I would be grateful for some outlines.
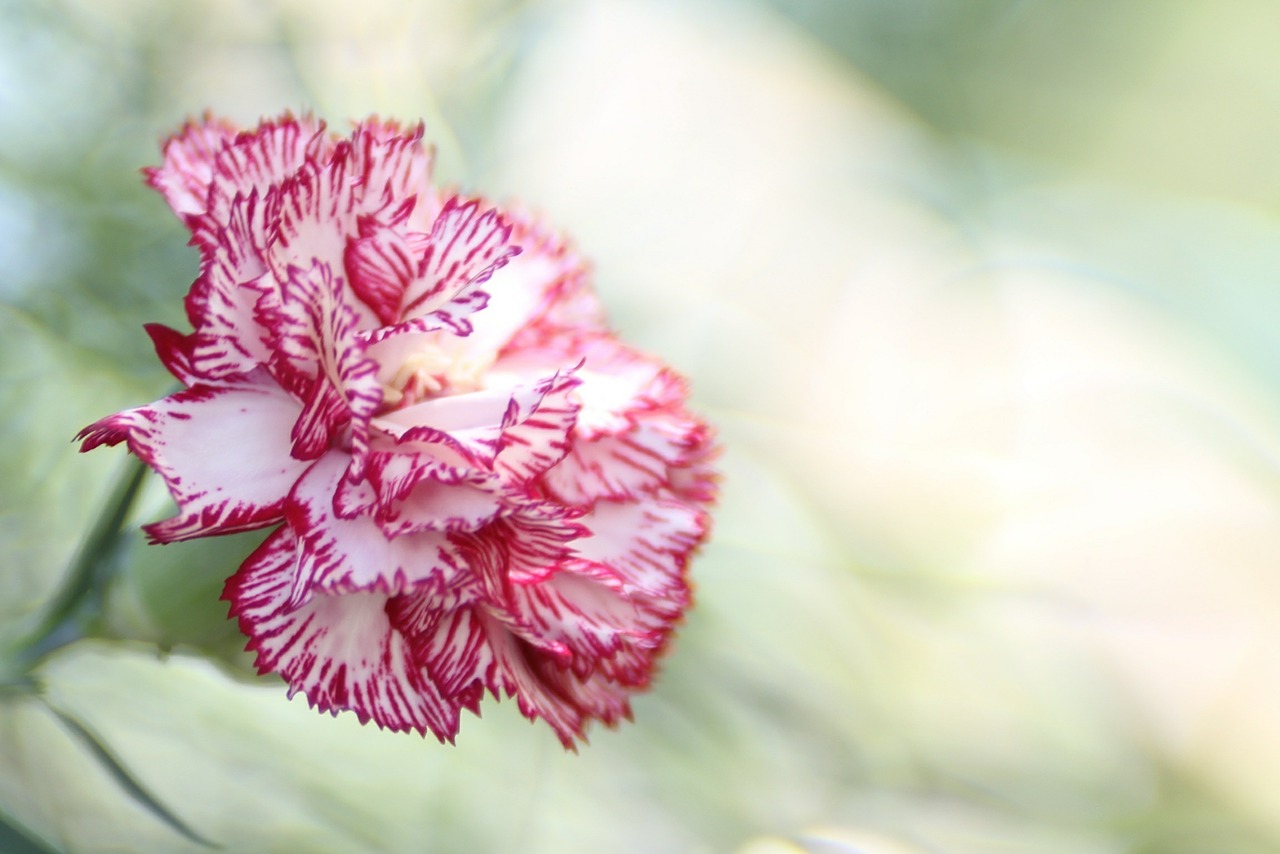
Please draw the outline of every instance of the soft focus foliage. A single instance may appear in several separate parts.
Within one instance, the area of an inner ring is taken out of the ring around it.
[[[185,824],[231,850],[1070,852],[1268,852],[1280,847],[1278,590],[1280,379],[1275,323],[1280,254],[1274,30],[1280,15],[1267,0],[1084,3],[794,0],[275,3],[64,0],[10,4],[0,10],[0,398],[4,399],[2,632],[50,595],[115,475],[112,458],[76,458],[70,436],[97,415],[162,395],[169,386],[138,329],[143,322],[182,323],[174,285],[194,278],[195,254],[135,173],[176,119],[209,106],[245,124],[285,107],[312,108],[335,123],[372,112],[425,118],[445,177],[542,206],[596,260],[600,295],[626,336],[690,373],[697,405],[723,426],[725,489],[715,537],[695,572],[699,600],[655,689],[635,704],[637,724],[569,757],[502,703],[450,750],[315,715],[251,678],[216,592],[245,543],[145,547],[132,535],[98,640],[62,651],[42,668],[43,700],[5,696],[0,707],[0,819],[63,849],[197,849],[127,794],[49,709],[76,716]],[[172,515],[163,486],[152,482],[133,524]]]

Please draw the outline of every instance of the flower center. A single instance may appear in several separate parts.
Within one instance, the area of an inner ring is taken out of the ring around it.
[[[405,408],[431,398],[477,391],[483,387],[483,375],[493,362],[492,357],[481,357],[450,351],[444,347],[432,346],[410,355],[388,382],[383,384],[383,411]]]

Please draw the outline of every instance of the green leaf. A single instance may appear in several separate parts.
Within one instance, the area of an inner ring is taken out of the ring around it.
[[[148,400],[148,392],[66,341],[59,340],[34,319],[9,305],[0,304],[0,410],[6,414],[0,425],[0,501],[0,631],[11,635],[33,617],[58,587],[101,506],[103,496],[121,464],[121,455],[107,452],[80,456],[72,440],[80,428],[109,412]]]
[[[73,641],[82,636],[85,622],[93,620],[101,606],[102,592],[119,561],[121,527],[140,488],[147,470],[139,460],[131,459],[105,503],[101,513],[86,537],[62,585],[47,606],[25,646],[18,654],[19,660],[31,661],[62,645]]]
[[[56,849],[50,846],[36,834],[0,810],[0,850],[12,854],[56,854]]]
[[[228,618],[228,604],[220,599],[225,581],[265,538],[265,532],[259,531],[164,545],[149,545],[137,527],[123,533],[121,570],[113,577],[104,608],[105,632],[113,636],[153,642],[162,649],[193,647],[224,661],[244,661],[245,640],[236,623]]]
[[[119,785],[122,790],[158,818],[187,839],[204,846],[216,848],[221,847],[208,840],[192,829],[143,786],[101,738],[75,717],[55,707],[45,700],[45,704],[65,727],[103,767]]]

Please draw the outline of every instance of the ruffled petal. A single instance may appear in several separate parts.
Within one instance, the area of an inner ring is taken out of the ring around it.
[[[348,519],[358,516],[371,516],[388,538],[426,531],[458,531],[475,529],[501,512],[508,491],[498,475],[472,464],[471,460],[454,453],[455,447],[421,441],[420,431],[397,442],[393,452],[375,451],[370,454],[363,481],[354,482],[348,477],[338,484],[333,506],[339,518]]]
[[[604,435],[616,435],[626,431],[645,413],[680,405],[688,393],[684,380],[656,360],[610,338],[593,336],[583,339],[571,350],[584,361],[580,373],[583,382],[579,392],[582,408],[577,434],[579,438],[589,440]]]
[[[286,113],[277,119],[261,123],[257,129],[239,134],[232,144],[223,149],[216,159],[210,181],[208,210],[204,218],[214,227],[227,221],[231,205],[236,198],[255,195],[264,200],[269,190],[297,172],[305,164],[323,162],[330,158],[335,144],[325,135],[325,124],[308,115],[296,117]]]
[[[621,640],[618,650],[607,658],[595,661],[592,676],[633,690],[643,690],[651,684],[657,671],[657,665],[664,653],[668,643],[678,625],[679,620],[672,620],[653,635],[646,637],[642,643],[632,643],[627,637]]]
[[[262,320],[279,303],[279,288],[262,261],[259,248],[264,242],[262,207],[256,193],[235,198],[225,222],[214,226],[208,219],[193,228],[193,240],[201,249],[203,257],[201,272],[186,299],[187,315],[194,328],[193,366],[205,377],[218,378],[247,372],[272,360],[271,333]]]
[[[289,454],[288,427],[298,415],[298,403],[262,373],[219,387],[198,385],[152,404],[112,415],[85,429],[80,435],[85,452],[99,445],[127,441],[130,450],[163,477],[180,509],[178,517],[145,528],[155,542],[168,542],[258,528],[281,520],[284,499],[305,467]]]
[[[341,518],[334,509],[335,495],[349,464],[346,454],[335,450],[316,462],[296,484],[285,506],[285,517],[298,539],[298,556],[288,601],[294,606],[307,601],[313,594],[364,591],[397,594],[409,591],[429,592],[450,602],[466,597],[476,581],[467,570],[463,552],[455,543],[445,526],[389,539],[373,517]]]
[[[406,437],[409,433],[454,448],[456,452],[486,470],[499,472],[510,482],[524,482],[552,465],[567,452],[566,437],[578,409],[569,396],[577,383],[569,371],[516,385],[432,398],[423,402],[379,415],[372,425],[389,436]]]
[[[453,482],[431,479],[422,479],[401,499],[387,501],[375,515],[375,520],[385,536],[392,538],[428,531],[459,531],[476,529],[502,511],[502,494],[495,483],[481,475]]]
[[[696,438],[692,448],[686,453],[681,465],[669,471],[669,487],[673,496],[695,506],[710,507],[718,497],[720,476],[712,464],[719,456],[721,449],[715,442],[715,434],[711,426],[701,423],[696,433]]]
[[[192,214],[203,214],[206,209],[215,160],[220,152],[235,139],[237,131],[231,124],[206,113],[200,121],[187,121],[179,132],[166,141],[163,148],[163,162],[161,166],[143,170],[148,184],[159,191],[175,214],[182,218]]]
[[[604,333],[606,329],[604,308],[589,285],[589,265],[554,231],[521,211],[504,212],[512,227],[511,242],[521,247],[521,253],[493,275],[486,288],[494,297],[486,309],[470,318],[473,328],[464,345],[470,353],[497,354],[510,346],[525,347],[538,345],[548,337],[568,329]]]
[[[274,369],[282,374],[282,381],[304,392],[304,408],[291,433],[293,454],[301,459],[314,459],[328,450],[337,429],[350,422],[354,480],[361,472],[368,445],[369,420],[383,399],[375,362],[365,357],[353,331],[359,319],[347,303],[342,278],[333,276],[328,266],[317,262],[308,269],[290,268],[278,309],[271,313],[272,332],[275,338]]]
[[[476,532],[456,536],[455,541],[462,550],[466,562],[490,601],[502,603],[511,599],[511,585],[532,583],[546,579],[555,573],[573,553],[571,543],[587,534],[587,529],[576,521],[576,514],[566,508],[547,502],[527,499],[522,503],[509,505],[504,513]]]
[[[600,661],[614,656],[628,643],[632,649],[655,649],[661,646],[673,617],[650,608],[647,598],[628,596],[596,580],[563,568],[544,580],[511,585],[509,598],[492,610],[511,630],[531,645],[554,657],[560,664],[584,678],[597,670]]]
[[[396,438],[380,432],[375,434],[363,481],[353,482],[348,479],[339,485],[335,506],[341,518],[372,514],[405,498],[420,482],[431,481],[452,484],[464,483],[486,487],[497,483],[498,478],[445,433],[428,428],[415,428]]]
[[[356,125],[344,156],[350,157],[352,179],[357,187],[361,210],[371,212],[391,212],[397,224],[408,222],[429,222],[439,208],[430,181],[434,152],[423,144],[424,126],[420,122],[407,131],[392,123],[371,119]]]
[[[575,392],[578,413],[565,459],[546,471],[544,485],[564,502],[584,507],[599,499],[633,499],[649,494],[671,494],[673,472],[693,460],[710,441],[710,434],[703,423],[686,413],[681,404],[688,393],[683,379],[649,357],[599,334],[564,334],[535,348],[511,351],[492,366],[492,378],[541,373],[575,355],[582,360],[574,375],[581,380]]]
[[[597,720],[610,727],[615,726],[623,720],[632,720],[632,713],[629,700],[634,690],[634,686],[621,684],[612,680],[602,673],[595,673],[590,676],[582,677],[559,665],[552,657],[541,655],[531,655],[527,657],[531,668],[545,687],[545,694],[564,704],[571,705],[584,722]],[[584,732],[581,740],[586,741]]]
[[[263,259],[278,281],[286,283],[293,268],[309,269],[314,266],[323,266],[336,272],[344,270],[347,241],[359,233],[359,218],[356,192],[350,173],[350,163],[346,158],[337,157],[325,163],[305,162],[293,174],[271,187],[265,198],[268,233]],[[363,327],[375,325],[374,314],[354,299],[352,308],[360,315]]]
[[[566,749],[576,751],[577,740],[586,741],[585,728],[590,720],[597,719],[610,726],[631,715],[628,699],[629,690],[596,674],[584,679],[559,666],[552,657],[533,649],[505,628],[494,617],[485,617],[493,663],[490,690],[496,695],[514,696],[522,714],[531,719],[542,719],[551,726]]]
[[[378,139],[378,135],[358,129],[352,140],[340,142],[326,162],[302,162],[293,173],[273,186],[269,219],[274,226],[265,259],[278,278],[283,279],[288,267],[323,263],[336,270],[346,268],[353,294],[357,295],[363,328],[378,327],[399,320],[400,302],[411,279],[417,275],[429,241],[428,235],[409,232],[405,227],[422,195],[432,196],[427,180],[431,159],[418,138]],[[423,202],[433,208],[430,198]]]
[[[556,664],[552,658],[529,646],[497,619],[478,606],[451,610],[433,609],[423,597],[405,597],[387,606],[393,622],[410,638],[415,657],[422,662],[442,693],[477,714],[480,695],[486,687],[495,697],[515,697],[519,708],[526,717],[546,720],[566,748],[574,751],[579,740],[586,741],[585,728],[593,718],[611,726],[631,716],[627,695],[635,687],[613,682],[599,673],[583,678]]]
[[[675,476],[680,468],[690,464],[709,440],[709,434],[701,423],[682,413],[647,413],[629,431],[616,435],[606,435],[590,440],[576,439],[562,462],[546,473],[542,483],[559,499],[574,506],[587,506],[600,499],[619,500],[639,499],[652,494],[676,494],[679,488]]]
[[[359,236],[349,241],[345,250],[344,261],[352,289],[361,300],[373,310],[382,324],[394,324],[399,320],[401,299],[416,275],[419,261],[425,251],[429,236],[421,233],[407,233],[402,229],[367,216],[359,220]]]
[[[494,659],[488,640],[487,624],[480,609],[470,606],[452,607],[429,593],[417,593],[392,598],[387,609],[393,625],[406,636],[415,659],[422,664],[442,695],[478,714],[478,705],[486,685],[491,684]]]
[[[362,723],[372,720],[381,727],[395,731],[430,732],[442,741],[452,741],[459,727],[459,708],[444,699],[412,654],[404,636],[391,625],[385,593],[365,592],[315,596],[297,609],[289,605],[296,545],[293,534],[286,526],[272,535],[228,582],[222,597],[231,602],[230,612],[249,639],[247,648],[255,652],[258,672],[279,672],[290,685],[290,696],[301,691],[313,707],[335,715],[341,711],[353,711]]]
[[[170,373],[186,386],[194,385],[202,378],[194,368],[194,336],[183,334],[163,324],[151,323],[143,326],[151,339],[158,358]]]
[[[579,570],[624,593],[637,593],[652,597],[667,613],[677,613],[689,603],[689,592],[684,572],[693,551],[706,533],[707,517],[701,510],[675,500],[647,500],[627,502],[600,501],[577,521],[588,530],[588,535],[574,542],[573,548],[581,563]]]
[[[447,385],[449,375],[472,375],[488,370],[496,358],[510,348],[549,351],[549,339],[564,336],[568,323],[576,336],[605,334],[603,309],[588,285],[586,264],[552,233],[517,216],[509,240],[521,250],[499,269],[493,271],[483,290],[496,296],[467,318],[470,334],[460,336],[430,315],[367,334],[386,372],[383,381],[389,383],[399,368],[417,352],[437,352],[450,368],[439,380]],[[372,300],[384,322],[391,322],[392,309],[384,304],[390,294],[403,290],[413,279],[405,259],[422,256],[430,236],[396,228],[362,223],[360,238],[352,242],[348,256],[349,273],[354,289],[376,293]],[[564,347],[545,353],[532,373],[547,375],[581,358]],[[510,371],[496,365],[496,374],[516,373],[522,378],[530,373],[525,362]]]
[[[484,592],[483,607],[520,638],[583,678],[597,671],[635,683],[646,679],[652,657],[662,646],[689,594],[682,577],[666,580],[666,587],[675,587],[679,604],[659,603],[608,567],[574,556],[581,538],[590,537],[589,517],[569,518],[557,504],[528,502],[474,534],[457,538],[471,571],[477,575]],[[605,663],[616,656],[621,659],[614,668]]]
[[[681,406],[688,393],[685,381],[657,360],[625,345],[608,335],[574,331],[561,334],[536,346],[510,349],[492,366],[491,374],[495,376],[546,375],[567,362],[581,363],[576,373],[582,382],[577,394],[582,406],[576,436],[589,439],[601,435],[613,435],[630,429],[636,417],[647,411]]]
[[[446,201],[434,223],[415,278],[404,292],[400,313],[403,322],[377,331],[370,336],[370,342],[406,332],[424,332],[445,328],[458,335],[468,335],[471,330],[469,315],[485,307],[489,295],[478,288],[521,250],[510,243],[511,227],[495,208],[481,209],[479,200],[455,196]]]
[[[435,398],[420,404],[380,415],[375,419],[374,426],[392,436],[404,438],[411,434],[422,440],[430,438],[485,467],[490,469],[499,450],[503,417],[511,402],[511,393],[497,390],[490,390]]]
[[[540,395],[531,403],[515,395],[504,416],[494,468],[509,482],[523,484],[533,480],[560,462],[570,450],[569,436],[576,423],[580,407],[573,394],[580,382],[571,371],[551,376],[537,385],[534,390]]]

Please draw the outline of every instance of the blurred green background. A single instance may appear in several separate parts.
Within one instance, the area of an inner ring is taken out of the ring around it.
[[[636,701],[636,722],[571,756],[507,704],[489,705],[450,748],[317,715],[271,680],[252,680],[217,592],[255,538],[147,548],[134,528],[169,512],[163,486],[149,482],[108,592],[99,638],[67,647],[42,666],[43,698],[0,693],[0,850],[201,851],[121,785],[121,768],[197,834],[232,851],[795,852],[1019,852],[1197,854],[1280,851],[1280,406],[1280,160],[1280,7],[1268,0],[698,0],[477,0],[473,2],[6,0],[0,11],[0,639],[12,638],[54,592],[125,463],[120,451],[78,456],[70,437],[98,416],[162,396],[171,385],[139,327],[150,320],[182,326],[181,299],[197,269],[183,229],[138,178],[166,134],[206,107],[246,125],[285,109],[316,111],[336,129],[371,113],[426,121],[442,180],[540,208],[596,262],[598,288],[623,334],[691,375],[697,406],[721,427],[726,478],[714,539],[693,569],[700,597],[654,691]],[[118,765],[94,752],[68,719],[95,735]]]

